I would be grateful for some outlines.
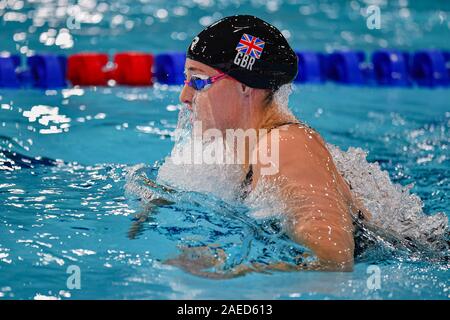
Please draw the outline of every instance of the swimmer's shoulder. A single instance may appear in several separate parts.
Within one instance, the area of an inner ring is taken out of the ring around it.
[[[296,176],[300,174],[311,174],[313,178],[318,175],[325,168],[331,160],[331,156],[323,140],[318,132],[310,127],[302,123],[290,123],[275,127],[267,133],[267,143],[259,143],[255,151],[254,155],[262,153],[274,155],[273,152],[278,153],[277,162],[279,170],[279,174],[289,176]],[[261,167],[265,165],[258,161],[254,167],[255,176],[259,176]],[[266,148],[269,150],[260,150],[260,148]],[[277,145],[273,144],[277,141]]]
[[[319,156],[328,155],[329,153],[324,140],[320,134],[313,128],[301,122],[297,123],[287,124],[279,127],[280,130],[278,131],[280,143],[280,148],[286,149],[287,151],[296,153],[299,152],[308,151]]]
[[[291,153],[289,156],[293,165],[297,168],[302,168],[311,172],[315,175],[319,175],[321,172],[325,174],[330,170],[333,172],[338,173],[333,158],[328,149],[325,142],[319,133],[311,127],[303,125],[289,125],[287,130],[280,132],[280,155]],[[372,216],[361,200],[356,197],[352,194],[348,185],[340,174],[336,174],[335,176],[337,185],[340,189],[341,193],[352,206],[357,209],[355,213],[366,220],[370,220]],[[284,139],[288,142],[283,143]]]

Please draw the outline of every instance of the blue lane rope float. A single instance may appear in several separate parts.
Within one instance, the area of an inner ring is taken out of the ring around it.
[[[450,81],[449,65],[450,63],[450,52],[443,52],[435,50],[430,51],[421,51],[414,53],[412,60],[412,75],[418,84],[422,86],[434,87],[437,86],[448,86]]]
[[[111,83],[122,85],[149,86],[156,82],[169,85],[182,85],[184,80],[184,65],[186,57],[185,53],[171,52],[154,55],[148,53],[130,52],[117,53],[112,60],[107,54],[91,52],[74,54],[67,57],[53,54],[36,54],[26,59],[26,65],[22,67],[20,56],[2,53],[0,57],[0,88],[39,88],[43,89],[62,88],[72,85],[91,85],[104,86],[110,84],[109,80],[117,80]],[[382,49],[372,53],[369,60],[364,52],[352,50],[327,53],[308,51],[300,51],[296,52],[299,64],[299,72],[294,82],[301,83],[324,83],[330,81],[342,84],[351,85],[410,87],[414,85],[433,88],[450,86],[450,52],[439,50],[423,50],[411,53],[398,50]]]
[[[31,86],[33,87],[45,89],[52,88],[62,88],[67,87],[66,78],[66,73],[67,59],[65,56],[48,54],[42,55],[43,54],[38,54],[27,58],[27,64],[29,68],[31,75]]]
[[[346,51],[342,52],[334,52],[326,56],[325,63],[326,75],[327,79],[340,83],[346,84],[361,85],[366,83],[363,73],[362,65],[365,60],[365,56],[364,52],[354,51]]]
[[[181,53],[174,52],[170,53],[165,53],[157,55],[155,59],[155,66],[154,75],[157,82],[170,85],[178,85],[184,83],[184,66],[186,58],[186,53]]]
[[[302,51],[300,52],[296,52],[298,59],[299,72],[296,77],[295,82],[304,83],[323,83],[326,79],[324,70],[325,62],[325,55],[321,53],[317,53],[308,51]]]
[[[0,56],[0,87],[11,88],[18,88],[21,84],[19,80],[18,74],[16,71],[20,64],[20,57],[17,55],[13,55],[9,56],[3,56],[5,57]]]
[[[375,79],[378,85],[397,86],[408,86],[412,85],[412,78],[409,72],[410,68],[409,62],[411,57],[408,53],[394,50],[381,50],[373,53],[372,58],[373,67]]]

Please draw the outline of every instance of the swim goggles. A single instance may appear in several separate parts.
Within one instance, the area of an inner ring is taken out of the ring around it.
[[[206,90],[207,89],[214,83],[226,77],[227,75],[223,73],[221,73],[217,75],[212,77],[207,77],[205,76],[203,77],[199,75],[195,75],[191,76],[190,80],[185,80],[184,83],[189,86],[198,91]]]

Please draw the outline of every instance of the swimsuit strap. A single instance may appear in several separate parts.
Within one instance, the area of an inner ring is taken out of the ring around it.
[[[303,126],[303,123],[299,121],[289,121],[284,123],[278,124],[277,124],[273,126],[268,129],[268,132],[273,129],[279,127],[286,125],[295,124],[302,124]]]
[[[253,173],[252,164],[249,164],[249,169],[244,180],[243,181],[241,185],[241,189],[243,189],[243,193],[242,194],[241,199],[245,199],[251,190],[251,185],[253,178]],[[303,125],[309,128],[311,127],[307,125],[300,121],[289,121],[284,123],[278,124],[273,126],[268,129],[268,132],[273,129],[279,127],[286,125],[294,124],[298,124]]]

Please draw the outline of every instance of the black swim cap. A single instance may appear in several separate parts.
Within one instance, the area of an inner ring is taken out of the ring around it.
[[[298,58],[280,31],[275,27],[256,17],[248,15],[236,15],[223,18],[204,29],[192,41],[187,52],[187,58],[200,62],[219,70],[246,85],[253,88],[277,90],[281,85],[294,81],[298,71]]]

